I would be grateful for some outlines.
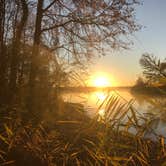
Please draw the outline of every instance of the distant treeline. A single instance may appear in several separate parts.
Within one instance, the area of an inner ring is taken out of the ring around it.
[[[165,85],[163,86],[135,86],[131,88],[131,92],[134,93],[146,95],[157,96],[166,96],[166,87]]]
[[[145,54],[143,54],[140,60],[140,64],[143,69],[143,77],[138,77],[138,78],[135,85],[131,89],[133,93],[135,92],[143,94],[156,95],[166,95],[166,59],[162,60],[161,60],[154,56],[147,53]]]
[[[107,91],[118,90],[123,90],[130,89],[132,88],[128,86],[120,87],[84,87],[80,86],[82,87],[59,87],[59,90],[67,92],[67,91],[72,92],[86,92],[97,91],[101,91],[99,90],[103,91]]]

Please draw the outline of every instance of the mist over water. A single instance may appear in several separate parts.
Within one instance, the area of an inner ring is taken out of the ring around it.
[[[81,103],[84,107],[88,116],[93,117],[98,114],[101,116],[104,116],[105,111],[103,107],[99,108],[103,101],[107,99],[107,97],[112,95],[117,96],[120,100],[121,103],[131,103],[133,108],[138,114],[138,116],[147,117],[151,118],[152,116],[156,118],[154,118],[154,123],[152,126],[152,128],[157,134],[166,136],[166,107],[165,102],[166,104],[166,98],[164,97],[160,98],[160,97],[149,96],[143,95],[136,95],[131,93],[129,89],[125,89],[119,90],[111,90],[110,91],[106,90],[98,90],[90,92],[71,92],[63,93],[63,99],[66,101],[76,103]],[[149,138],[150,137],[153,137],[151,136],[147,134]],[[129,114],[128,112],[126,116]]]

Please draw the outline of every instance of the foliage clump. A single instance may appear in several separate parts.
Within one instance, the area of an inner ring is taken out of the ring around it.
[[[143,73],[148,82],[152,84],[158,83],[161,84],[166,84],[166,61],[164,60],[162,61],[156,57],[147,53],[148,54],[143,54],[140,60],[140,64],[143,68],[144,69]]]

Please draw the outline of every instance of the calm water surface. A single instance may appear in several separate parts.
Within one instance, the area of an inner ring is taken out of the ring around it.
[[[121,89],[123,90],[103,91],[83,92],[68,92],[63,94],[64,101],[73,102],[75,103],[78,102],[83,104],[88,115],[88,116],[92,117],[96,115],[97,114],[102,115],[100,116],[104,115],[104,108],[99,108],[101,104],[107,97],[111,95],[118,96],[120,100],[121,104],[122,103],[132,102],[133,107],[138,113],[139,114],[144,117],[154,115],[156,124],[155,122],[154,128],[152,125],[154,131],[158,134],[160,134],[166,136],[166,98],[164,97],[151,97],[143,95],[133,95],[130,91],[129,89]]]

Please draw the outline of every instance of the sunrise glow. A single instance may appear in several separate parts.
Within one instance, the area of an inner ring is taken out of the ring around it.
[[[101,77],[97,77],[94,81],[94,85],[97,87],[106,87],[110,85],[108,78],[103,76],[99,76]]]
[[[94,74],[89,82],[90,85],[96,87],[108,87],[112,86],[112,79],[111,78],[108,74],[104,73],[97,73],[95,74]]]

